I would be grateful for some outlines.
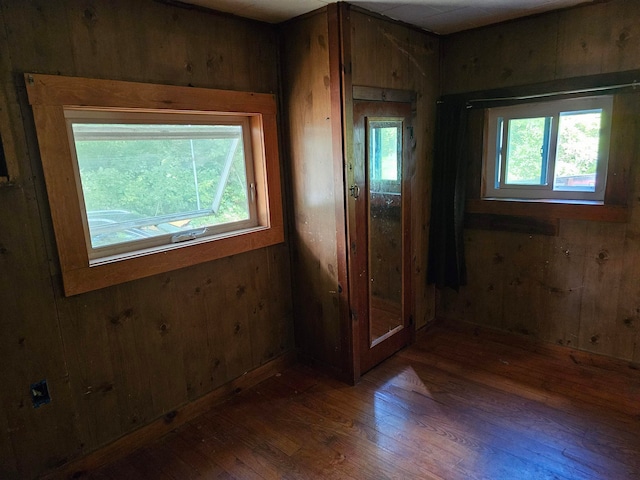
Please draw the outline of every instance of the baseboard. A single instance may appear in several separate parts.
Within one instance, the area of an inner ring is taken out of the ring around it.
[[[41,478],[45,480],[81,478],[83,472],[94,470],[101,466],[121,459],[139,448],[155,441],[176,428],[195,418],[228,399],[232,396],[265,380],[295,363],[296,359],[296,352],[288,352],[253,370],[221,386],[207,394],[172,411],[144,426],[85,456],[70,462]]]
[[[640,364],[633,361],[580,349],[574,346],[556,344],[523,332],[514,330],[501,329],[468,321],[444,317],[439,317],[434,325],[476,336],[481,335],[485,338],[494,339],[499,342],[509,334],[508,342],[521,348],[534,350],[558,358],[562,358],[576,364],[614,371],[619,373],[640,370]],[[513,343],[516,338],[517,343]]]

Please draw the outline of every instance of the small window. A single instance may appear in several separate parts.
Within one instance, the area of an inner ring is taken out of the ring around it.
[[[575,201],[603,201],[606,183],[609,142],[611,126],[612,95],[527,104],[489,109],[485,131],[484,198],[533,199],[555,199]]]
[[[65,293],[72,295],[241,253],[283,242],[284,234],[276,122],[277,103],[273,94],[231,91],[46,75],[25,74],[27,90],[33,111]]]

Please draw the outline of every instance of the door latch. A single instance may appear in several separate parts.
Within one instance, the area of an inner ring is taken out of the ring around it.
[[[356,199],[359,197],[360,193],[360,189],[358,185],[357,184],[353,184],[353,185],[349,187],[349,191],[351,196]]]

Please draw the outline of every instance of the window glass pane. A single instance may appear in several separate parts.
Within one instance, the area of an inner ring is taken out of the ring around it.
[[[401,190],[402,146],[402,134],[403,124],[402,120],[381,120],[367,119],[368,163],[368,187],[371,192],[399,194]]]
[[[533,118],[512,119],[508,120],[508,131],[505,173],[505,184],[533,185],[546,185],[547,155],[551,117],[545,117]]]
[[[599,147],[602,109],[588,111],[564,112],[560,114],[554,184],[554,190],[595,191]]]
[[[399,156],[401,153],[401,133],[399,130],[402,122],[396,121],[388,122],[370,122],[370,129],[369,133],[370,143],[370,178],[374,180],[393,181],[398,181],[399,177]]]
[[[94,248],[199,229],[198,235],[204,234],[207,227],[245,221],[250,218],[242,130],[242,125],[181,125],[72,123],[72,128],[92,247]]]

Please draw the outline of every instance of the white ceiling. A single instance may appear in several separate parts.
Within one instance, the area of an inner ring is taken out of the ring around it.
[[[350,3],[414,25],[435,33],[447,34],[516,18],[586,3],[591,3],[602,0],[349,0]],[[329,0],[182,0],[184,2],[267,22],[278,23],[314,10],[335,1]]]

